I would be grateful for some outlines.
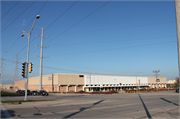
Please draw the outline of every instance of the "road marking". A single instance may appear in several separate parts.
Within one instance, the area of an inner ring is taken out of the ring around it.
[[[4,106],[4,105],[1,104],[1,109],[2,107],[3,112],[7,119],[13,119],[7,110]]]

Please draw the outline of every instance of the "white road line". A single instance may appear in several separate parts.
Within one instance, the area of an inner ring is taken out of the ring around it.
[[[13,119],[7,110],[4,106],[5,105],[0,104],[2,105],[0,105],[3,111],[3,112],[7,119]]]

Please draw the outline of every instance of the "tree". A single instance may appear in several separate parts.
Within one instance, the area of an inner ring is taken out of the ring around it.
[[[179,78],[176,78],[175,86],[178,87],[179,87]]]

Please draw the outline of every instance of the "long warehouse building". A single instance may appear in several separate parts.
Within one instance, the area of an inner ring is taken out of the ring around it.
[[[79,74],[68,74],[56,73],[58,74],[54,74],[46,75],[42,76],[42,90],[45,90],[49,92],[73,92],[84,91],[89,92],[90,90],[93,91],[102,91],[119,90],[126,89],[136,89],[138,85],[140,89],[141,88],[166,88],[167,81],[166,77],[158,77],[158,79],[155,77],[128,76],[124,76],[104,75],[99,75]],[[37,77],[33,77],[29,78],[28,83],[28,89],[31,90],[39,90],[39,76]],[[16,81],[14,85],[15,85],[15,88],[22,90],[24,89],[25,80],[21,81]]]

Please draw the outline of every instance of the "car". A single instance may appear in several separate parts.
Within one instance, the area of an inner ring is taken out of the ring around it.
[[[179,93],[179,86],[176,90],[177,93]]]
[[[48,96],[49,94],[49,93],[43,90],[39,90],[41,91],[37,92],[37,95],[43,95],[41,96],[45,95]]]
[[[36,91],[32,91],[31,90],[30,95],[37,95],[38,92]]]
[[[21,90],[18,90],[15,92],[20,94],[21,92]]]
[[[20,93],[24,95],[25,95],[25,90],[21,90],[21,92]],[[30,95],[30,90],[27,90],[27,95]]]

